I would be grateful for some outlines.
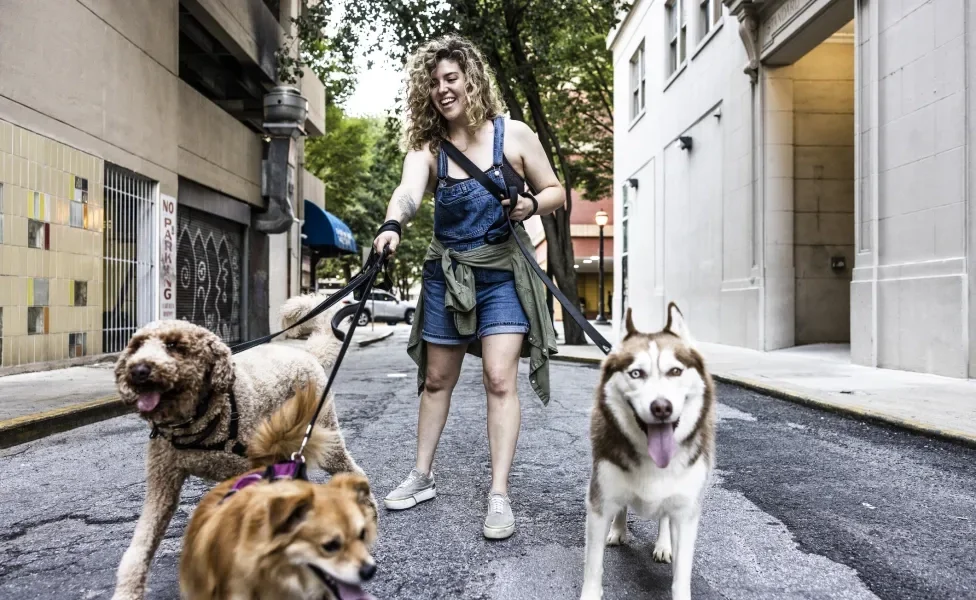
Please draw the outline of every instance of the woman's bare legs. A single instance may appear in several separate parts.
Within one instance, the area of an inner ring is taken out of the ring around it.
[[[438,443],[447,419],[453,390],[458,380],[467,345],[440,345],[427,342],[427,367],[424,391],[421,398],[418,421],[416,471],[429,476]]]
[[[483,379],[487,395],[487,424],[492,470],[491,492],[507,495],[509,475],[515,452],[520,428],[520,403],[517,392],[517,378],[519,357],[524,334],[498,334],[482,337]]]

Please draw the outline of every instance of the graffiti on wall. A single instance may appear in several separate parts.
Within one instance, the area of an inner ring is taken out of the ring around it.
[[[194,217],[193,212],[180,207],[177,258],[178,270],[176,317],[202,326],[217,334],[227,343],[240,342],[241,233],[221,229],[206,221]]]

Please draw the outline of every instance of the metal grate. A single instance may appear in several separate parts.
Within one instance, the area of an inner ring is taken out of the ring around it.
[[[215,333],[228,343],[241,342],[241,317],[240,312],[243,236],[243,227],[236,223],[182,205],[178,207],[176,317],[204,327]]]
[[[110,353],[122,351],[135,329],[155,319],[157,279],[156,275],[158,215],[156,200],[157,183],[125,169],[105,163],[104,291],[103,332],[103,352]]]

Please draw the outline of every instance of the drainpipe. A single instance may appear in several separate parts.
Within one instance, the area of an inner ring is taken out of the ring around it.
[[[267,203],[267,210],[255,218],[255,227],[262,233],[277,234],[287,232],[297,220],[292,201],[295,192],[296,172],[294,167],[290,165],[290,159],[299,137],[305,136],[304,125],[307,115],[308,102],[294,86],[277,86],[264,96],[263,107],[265,132],[269,140],[268,157],[262,161],[262,195]]]

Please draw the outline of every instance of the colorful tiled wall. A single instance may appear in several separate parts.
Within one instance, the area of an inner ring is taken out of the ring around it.
[[[103,182],[104,165],[101,159],[0,120],[0,293],[0,336],[2,340],[0,365],[7,367],[101,353],[104,195]]]

